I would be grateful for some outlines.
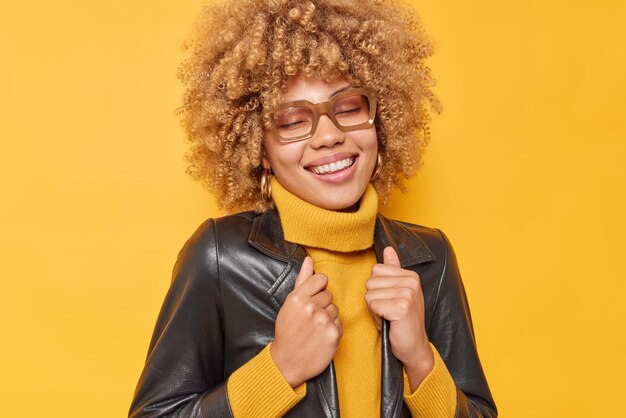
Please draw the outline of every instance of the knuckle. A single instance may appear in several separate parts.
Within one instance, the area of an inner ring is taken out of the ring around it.
[[[397,306],[400,312],[404,313],[403,314],[408,312],[410,307],[410,302],[404,299],[400,299],[402,300],[398,301]]]
[[[342,331],[342,323],[340,318],[338,316],[336,319],[335,317],[334,323],[339,330]]]
[[[402,296],[408,300],[413,300],[415,295],[415,290],[413,289],[407,288],[403,288],[402,292]]]
[[[339,340],[340,340],[342,335],[342,331],[336,326],[334,326],[328,328],[327,335],[330,341],[334,344],[338,344]]]
[[[316,305],[312,302],[310,301],[306,303],[303,308],[304,312],[310,317],[312,317],[314,314],[316,309]]]
[[[321,311],[318,311],[314,313],[313,318],[314,323],[315,323],[322,326],[327,325],[329,322],[329,317],[326,313]]]
[[[289,299],[288,303],[289,302],[290,302],[297,305],[302,303],[302,295],[298,294],[300,293],[293,292],[288,295],[287,299]]]
[[[312,276],[316,278],[316,280],[317,280],[321,282],[326,282],[328,280],[326,275],[319,273],[317,273]]]
[[[370,308],[377,313],[378,313],[380,301],[379,299],[375,299],[370,302]]]

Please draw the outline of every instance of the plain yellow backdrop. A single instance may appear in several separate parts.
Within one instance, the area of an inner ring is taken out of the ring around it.
[[[415,3],[438,49],[431,63],[445,111],[433,121],[433,138],[420,174],[409,182],[409,195],[397,194],[386,215],[443,229],[455,245],[471,306],[479,352],[502,417],[609,417],[621,415],[626,343],[623,324],[626,319],[625,215],[626,211],[625,40],[626,2],[616,1],[426,1]],[[182,89],[175,73],[183,55],[179,48],[201,8],[201,1],[4,2],[0,16],[0,176],[1,182],[0,287],[0,393],[3,417],[125,417],[178,250],[203,219],[219,215],[212,197],[183,173],[184,136],[172,110],[179,105]]]

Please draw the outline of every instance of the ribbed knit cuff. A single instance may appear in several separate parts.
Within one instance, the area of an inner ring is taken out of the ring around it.
[[[227,391],[230,405],[234,417],[266,417],[282,416],[299,402],[306,394],[306,382],[293,389],[276,366],[270,354],[271,342],[258,354],[234,372],[229,378],[227,384]]]
[[[406,372],[403,368],[404,376],[404,399],[413,417],[454,417],[456,408],[457,398],[457,391],[456,386],[446,366],[434,345],[430,343],[434,356],[435,362],[433,370],[429,373],[419,386],[415,392],[411,394],[410,383]]]

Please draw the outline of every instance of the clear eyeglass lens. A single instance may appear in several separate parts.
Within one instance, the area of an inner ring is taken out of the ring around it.
[[[274,123],[279,135],[283,138],[294,138],[309,134],[312,127],[313,119],[313,113],[311,109],[307,107],[288,107],[290,108],[279,109],[274,115]]]
[[[277,110],[274,114],[273,121],[280,137],[284,139],[292,139],[312,134],[311,131],[314,117],[313,112],[310,108],[303,106],[297,106]],[[343,127],[351,127],[365,123],[369,120],[370,110],[369,98],[366,95],[358,94],[343,97],[335,102],[332,109],[337,124]]]
[[[333,112],[337,123],[342,126],[347,127],[358,125],[367,122],[369,119],[370,110],[369,103],[367,96],[361,95],[347,96],[335,102]]]

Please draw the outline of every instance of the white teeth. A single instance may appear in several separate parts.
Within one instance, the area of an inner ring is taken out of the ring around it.
[[[308,169],[316,174],[323,174],[332,173],[341,170],[350,166],[354,163],[355,159],[354,157],[350,157],[339,161],[333,162],[329,164],[320,165],[320,166],[311,167]]]

